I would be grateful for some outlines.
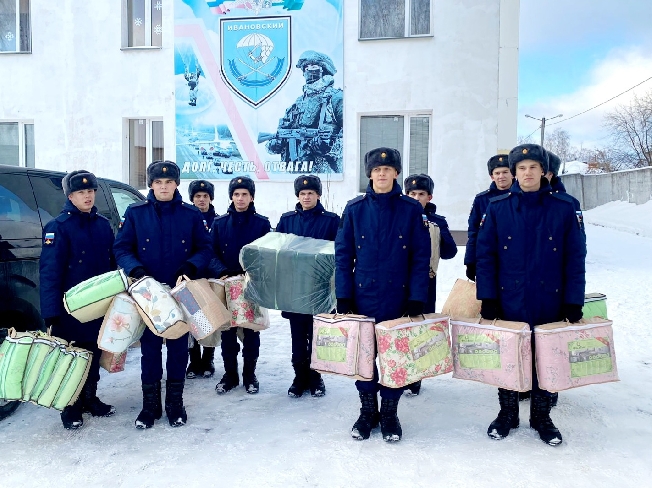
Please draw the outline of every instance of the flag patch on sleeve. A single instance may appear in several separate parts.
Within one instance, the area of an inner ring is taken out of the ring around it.
[[[52,244],[54,243],[55,235],[54,233],[46,233],[45,236],[44,243],[48,245]]]
[[[125,221],[125,218],[123,217],[121,217],[120,222],[118,227],[120,230],[123,226]]]

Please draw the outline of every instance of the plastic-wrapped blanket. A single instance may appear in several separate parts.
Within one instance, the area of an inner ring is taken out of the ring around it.
[[[240,253],[240,262],[247,275],[245,297],[266,308],[311,315],[329,312],[335,308],[334,273],[335,266],[334,243],[330,241],[275,232],[271,232],[243,247]]]
[[[229,310],[231,314],[231,327],[243,327],[258,331],[269,328],[270,323],[268,311],[254,302],[245,298],[244,289],[245,278],[241,275],[225,279],[225,285],[226,299]]]
[[[600,317],[607,320],[607,308],[606,295],[599,293],[589,293],[585,295],[585,303],[583,307],[583,317],[585,318]]]
[[[481,319],[460,319],[451,321],[451,334],[453,346],[454,378],[476,381],[514,391],[531,391],[532,375],[531,331],[528,323],[496,320],[492,321]]]
[[[78,320],[83,323],[99,318],[105,315],[109,307],[114,296],[127,290],[128,285],[128,281],[123,271],[120,269],[102,274],[89,279],[82,282],[73,287],[64,294],[63,301],[65,310]]]
[[[360,315],[319,314],[313,318],[313,338],[311,360],[311,368],[320,372],[337,374],[368,382],[373,379],[373,369],[375,354],[375,344],[374,319]]]
[[[99,348],[105,351],[116,353],[120,353],[126,351],[128,347],[137,341],[141,338],[146,326],[142,319],[135,301],[126,293],[120,293],[114,297],[103,321],[98,337],[97,343]]]
[[[375,325],[380,374],[379,380],[382,385],[392,388],[400,388],[425,378],[432,377],[451,372],[453,368],[449,332],[449,317],[441,314],[427,314],[417,317],[408,317],[382,322]]]
[[[542,389],[552,392],[593,384],[619,381],[613,337],[612,321],[595,317],[590,319],[582,319],[580,323],[572,324],[565,322],[550,323],[535,327],[536,357],[536,365],[539,384]]]
[[[156,335],[169,339],[177,339],[189,331],[188,326],[184,321],[183,312],[170,293],[169,289],[151,277],[145,276],[132,284],[129,288],[129,293],[136,303],[140,314],[149,329]]]
[[[228,310],[216,296],[207,279],[190,280],[185,277],[175,288],[170,291],[172,295],[181,307],[184,313],[185,320],[189,327],[191,334],[197,339],[203,339],[230,323],[231,317]]]

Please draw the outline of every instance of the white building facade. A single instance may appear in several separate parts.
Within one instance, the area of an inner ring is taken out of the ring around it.
[[[427,172],[435,180],[435,202],[453,230],[464,230],[473,196],[490,185],[485,162],[494,154],[508,151],[516,144],[518,59],[519,0],[346,0],[344,8],[344,181],[329,182],[322,199],[328,209],[340,213],[348,200],[358,195],[366,184],[362,162],[366,150],[381,145],[397,147],[404,157],[403,179],[410,172]],[[134,184],[142,183],[146,165],[159,158],[175,159],[174,6],[173,0],[127,0],[107,2],[24,0],[0,0],[0,163],[64,171],[84,168],[100,176]],[[292,183],[258,182],[255,207],[275,225],[281,215],[296,204]],[[371,3],[406,12],[405,31],[386,35],[381,19],[369,18],[377,9],[368,7]],[[215,208],[222,214],[228,205],[227,181],[216,181]],[[183,180],[180,190],[187,200],[187,181]],[[418,35],[410,35],[417,20],[421,29]]]

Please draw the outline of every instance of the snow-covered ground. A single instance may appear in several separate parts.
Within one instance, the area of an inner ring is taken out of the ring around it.
[[[646,237],[652,238],[652,199],[644,204],[639,205],[622,201],[614,201],[584,212],[584,218],[586,223],[592,224],[622,231]]]
[[[248,396],[241,387],[225,396],[216,396],[213,387],[223,372],[219,359],[215,380],[187,380],[185,398],[189,419],[186,427],[170,428],[165,417],[148,431],[136,431],[132,424],[141,407],[139,350],[130,351],[126,372],[104,376],[100,384],[100,397],[116,406],[118,414],[105,420],[86,417],[83,429],[71,432],[62,429],[58,412],[26,404],[0,425],[0,453],[4,462],[0,477],[1,487],[40,486],[182,487],[243,486],[268,487],[364,487],[503,486],[643,487],[652,481],[652,312],[650,294],[652,287],[652,239],[588,224],[587,290],[607,293],[609,316],[613,319],[620,381],[562,392],[552,417],[564,436],[564,444],[556,449],[542,443],[528,425],[529,402],[521,403],[521,426],[502,442],[489,439],[485,430],[498,411],[496,389],[482,384],[453,379],[450,375],[424,380],[420,397],[402,399],[398,409],[405,436],[399,444],[388,445],[376,430],[369,441],[356,442],[348,434],[358,414],[359,402],[352,380],[326,375],[327,395],[322,398],[289,399],[286,394],[293,376],[290,364],[290,336],[288,322],[272,311],[272,328],[263,332],[258,372],[262,392]],[[462,247],[456,259],[440,263],[438,303],[440,308],[455,279],[464,276]],[[601,208],[586,212],[587,220],[610,227],[610,220],[601,221]],[[646,222],[652,222],[652,208],[649,204],[630,211],[646,209]],[[617,221],[626,223],[630,210],[623,208]]]

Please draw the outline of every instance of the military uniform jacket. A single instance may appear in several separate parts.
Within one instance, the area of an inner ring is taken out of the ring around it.
[[[423,220],[423,208],[419,202],[402,194],[398,183],[394,182],[394,186],[390,193],[377,195],[369,185],[365,194],[348,202],[344,210],[335,242],[335,257],[336,263],[335,280],[337,298],[354,299],[356,312],[373,317],[378,321],[394,319],[403,315],[406,310],[408,300],[426,302],[429,282],[430,241],[427,227]]]
[[[118,265],[129,275],[134,268],[141,266],[145,268],[147,274],[162,283],[175,286],[175,272],[187,261],[196,267],[199,276],[208,265],[212,257],[209,233],[204,225],[201,213],[195,206],[183,202],[180,193],[176,190],[172,201],[162,203],[156,199],[151,189],[146,201],[131,204],[127,209],[114,245],[114,254]]]
[[[561,320],[561,305],[565,303],[580,305],[584,304],[586,244],[571,200],[564,193],[555,193],[543,178],[539,192],[522,192],[516,182],[508,193],[493,199],[488,207],[478,235],[476,284],[478,299],[499,299],[503,313],[502,319],[528,322],[531,326]]]
[[[227,213],[214,220],[211,232],[212,244],[214,255],[208,271],[211,277],[218,278],[226,274],[235,275],[244,273],[239,261],[239,254],[242,247],[267,234],[271,229],[269,219],[257,213],[252,202],[246,211],[238,213],[232,203],[229,207]]]
[[[114,242],[114,235],[108,219],[97,213],[97,208],[93,207],[90,213],[81,212],[68,200],[59,216],[45,225],[43,232],[43,242],[40,263],[40,291],[41,315],[45,318],[60,317],[60,328],[53,332],[64,339],[82,342],[96,341],[102,319],[83,324],[66,312],[63,306],[63,295],[67,290],[85,280],[112,270],[116,269],[111,250]]]
[[[493,180],[489,189],[477,194],[474,199],[468,220],[468,237],[464,260],[465,265],[476,263],[476,247],[477,235],[482,217],[485,213],[491,199],[497,196],[505,194],[510,190],[499,190]]]
[[[338,230],[340,219],[338,215],[334,213],[326,211],[319,200],[316,206],[309,210],[303,210],[301,204],[297,203],[294,211],[288,212],[282,215],[276,228],[276,232],[289,233],[300,236],[334,241]]]
[[[445,260],[454,258],[457,253],[457,246],[451,233],[445,217],[436,214],[436,205],[430,202],[424,207],[424,212],[429,222],[436,224],[439,228],[440,232],[440,257]]]
[[[214,208],[212,204],[209,205],[209,210],[206,212],[201,212],[203,221],[206,228],[206,229],[210,231],[212,227],[212,225],[216,217],[215,209]]]

